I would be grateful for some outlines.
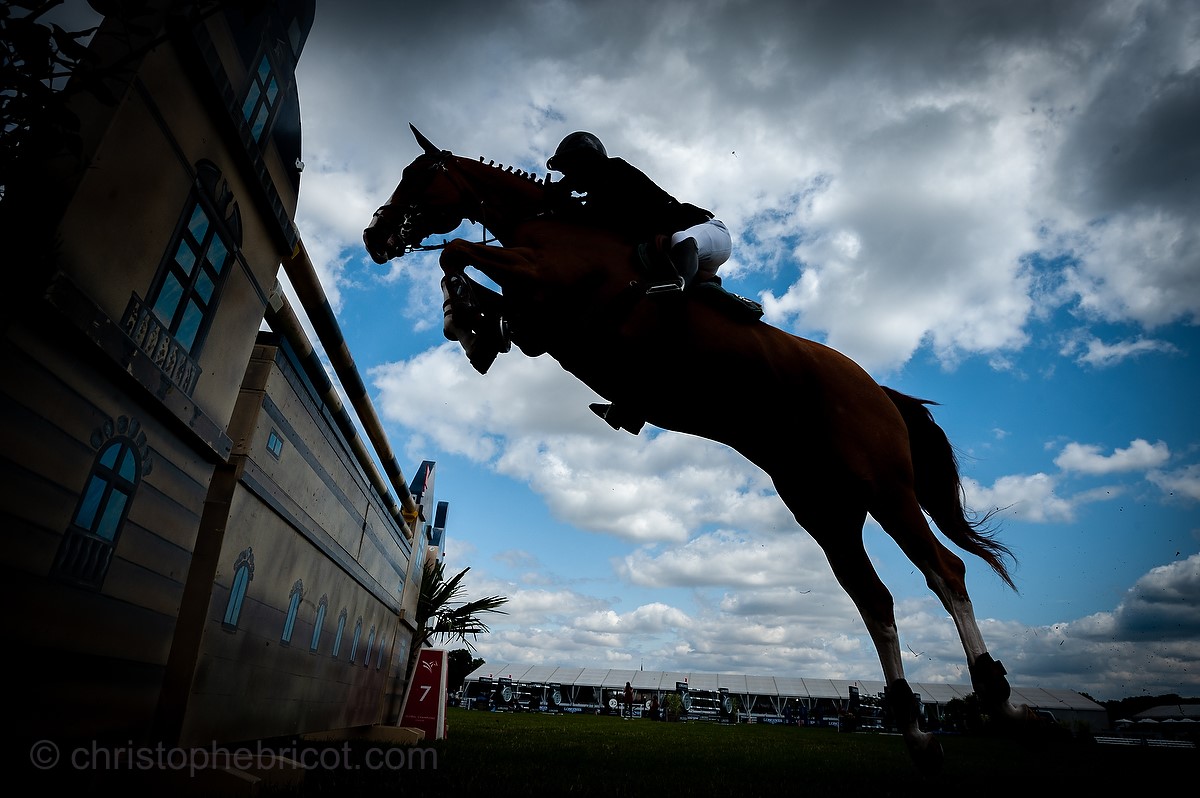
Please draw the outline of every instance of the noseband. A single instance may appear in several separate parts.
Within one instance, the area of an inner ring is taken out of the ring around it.
[[[445,174],[462,196],[475,200],[478,213],[460,212],[459,220],[466,219],[483,226],[482,244],[496,242],[496,237],[488,238],[485,202],[457,170],[452,169],[452,152],[443,150],[417,177],[417,189],[410,192],[417,196],[422,196],[439,173]],[[403,244],[402,256],[407,253],[443,249],[447,243],[444,239],[440,244],[425,245],[420,243],[426,236],[420,236],[418,225],[424,215],[421,202],[415,201],[407,203],[400,212],[399,224],[389,222],[387,218],[391,213],[393,207],[390,200],[375,211],[372,217],[371,227],[380,221],[391,225]]]

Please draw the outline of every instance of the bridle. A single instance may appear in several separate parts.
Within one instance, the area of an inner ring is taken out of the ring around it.
[[[475,214],[466,211],[459,217],[481,225],[482,229],[481,243],[485,245],[499,240],[494,236],[488,238],[487,211],[485,202],[466,179],[456,170],[451,168],[453,155],[450,151],[442,150],[418,178],[417,188],[411,192],[420,197],[440,172],[447,177],[462,196],[468,200],[467,206],[475,205],[479,212]],[[441,244],[420,244],[427,236],[420,236],[418,224],[423,215],[421,203],[415,201],[407,203],[400,211],[399,223],[390,222],[385,215],[385,211],[390,211],[393,207],[390,200],[373,213],[372,226],[378,219],[392,225],[403,244],[403,249],[397,257],[409,253],[444,249],[448,243],[444,238]]]

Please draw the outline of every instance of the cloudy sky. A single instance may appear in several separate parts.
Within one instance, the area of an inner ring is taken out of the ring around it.
[[[433,255],[411,255],[378,267],[363,252],[360,232],[419,150],[407,127],[411,121],[441,148],[544,174],[546,158],[566,133],[588,129],[676,196],[714,210],[735,234],[734,255],[722,270],[727,288],[761,299],[774,326],[829,344],[855,359],[883,384],[939,402],[935,415],[961,453],[968,503],[979,512],[1001,507],[1001,537],[1017,554],[1014,593],[978,560],[968,560],[968,581],[985,638],[1016,684],[1081,690],[1100,700],[1170,692],[1200,696],[1200,232],[1200,9],[1190,2],[775,2],[744,0],[443,3],[322,2],[299,69],[305,165],[297,223],[403,463],[437,462],[437,499],[450,501],[446,562],[451,573],[467,566],[470,595],[505,594],[509,609],[475,645],[486,661],[880,680],[879,661],[853,606],[835,582],[822,553],[775,496],[768,477],[722,446],[648,426],[639,437],[612,431],[587,409],[596,396],[546,357],[506,354],[482,377],[441,333],[439,271]],[[875,566],[894,595],[909,679],[968,683],[962,650],[948,616],[895,545],[870,520],[864,534]]]
[[[299,70],[305,165],[297,223],[407,474],[425,459],[437,462],[437,499],[450,502],[446,562],[451,573],[467,567],[470,597],[503,594],[510,602],[475,646],[487,662],[879,680],[882,672],[862,622],[815,545],[777,498],[767,476],[722,446],[648,426],[638,437],[612,431],[586,408],[597,397],[546,357],[526,358],[516,348],[480,377],[442,333],[436,257],[416,254],[377,267],[363,251],[360,232],[420,150],[406,127],[413,122],[441,148],[543,174],[545,160],[566,133],[589,130],[679,198],[714,210],[735,235],[734,255],[721,270],[728,288],[763,301],[770,324],[843,350],[885,385],[940,402],[935,415],[959,450],[969,506],[981,512],[1001,507],[1001,537],[1017,554],[1014,593],[978,560],[968,560],[968,583],[985,638],[1015,684],[1081,690],[1100,700],[1171,692],[1200,697],[1200,232],[1200,8],[1189,2],[997,2],[526,1],[405,3],[322,0]],[[896,601],[906,672],[911,680],[970,683],[953,625],[916,570],[871,520],[864,533],[871,559]]]
[[[437,462],[437,499],[450,502],[446,561],[451,573],[467,566],[470,595],[505,594],[509,609],[475,645],[486,661],[879,680],[879,661],[853,606],[835,582],[821,551],[775,496],[767,476],[722,446],[652,427],[636,437],[612,431],[586,408],[597,397],[546,357],[527,358],[514,348],[481,377],[442,334],[437,259],[415,254],[378,267],[363,252],[360,232],[419,150],[407,127],[411,121],[440,147],[538,173],[564,134],[587,129],[681,199],[713,209],[735,234],[734,256],[722,269],[728,288],[761,299],[774,326],[829,344],[857,360],[881,383],[940,402],[935,414],[961,453],[969,505],[980,511],[1003,507],[1001,536],[1017,555],[1014,593],[978,560],[968,561],[968,582],[986,640],[1016,684],[1082,690],[1101,701],[1146,693],[1200,694],[1200,232],[1200,9],[1188,2],[515,2],[433,4],[322,2],[299,69],[306,163],[297,222],[403,463]],[[873,522],[867,522],[867,551],[895,597],[907,673],[915,681],[970,682],[954,627],[915,569]]]

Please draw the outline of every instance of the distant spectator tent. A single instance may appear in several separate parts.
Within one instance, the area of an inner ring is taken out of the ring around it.
[[[851,680],[715,673],[569,667],[515,663],[485,664],[466,677],[463,688],[466,706],[484,707],[489,700],[494,708],[529,708],[532,704],[544,709],[568,712],[607,712],[617,707],[613,701],[628,680],[634,688],[638,713],[655,696],[661,705],[666,694],[678,692],[679,684],[697,701],[699,717],[708,714],[706,698],[726,693],[735,700],[743,721],[781,723],[787,714],[808,719],[811,723],[833,725],[840,714],[849,710],[854,689],[867,702],[883,694],[884,682],[873,680]],[[1079,723],[1097,732],[1108,725],[1105,707],[1075,691],[1014,685],[1013,700],[1051,714],[1056,721],[1073,725]],[[920,700],[925,718],[940,722],[946,705],[954,699],[964,699],[974,691],[970,684],[910,683]]]

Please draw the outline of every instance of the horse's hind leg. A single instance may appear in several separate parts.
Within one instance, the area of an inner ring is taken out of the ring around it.
[[[931,529],[914,496],[908,493],[871,510],[873,516],[923,574],[929,587],[938,597],[954,622],[965,652],[974,690],[985,707],[1010,719],[1026,719],[1029,708],[1015,706],[1009,702],[1010,690],[1002,664],[991,658],[979,628],[965,582],[965,566],[962,560],[940,542]]]
[[[862,529],[867,514],[864,510],[843,516],[837,520],[827,518],[815,521],[808,517],[802,523],[824,551],[836,578],[855,604],[875,645],[885,676],[889,704],[915,764],[924,774],[932,774],[940,768],[943,756],[940,744],[934,736],[920,729],[913,694],[904,677],[898,633],[895,621],[893,598],[872,565],[863,544]]]

